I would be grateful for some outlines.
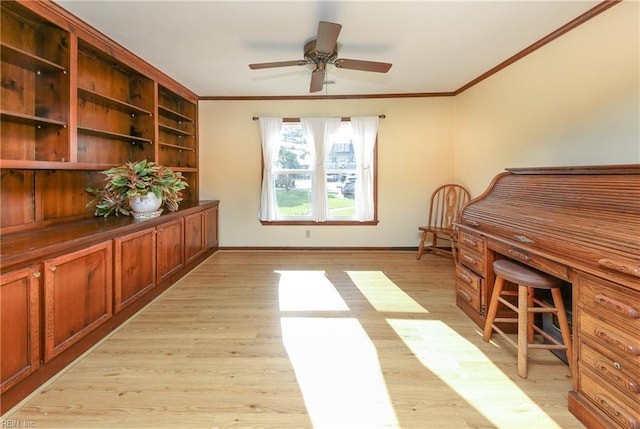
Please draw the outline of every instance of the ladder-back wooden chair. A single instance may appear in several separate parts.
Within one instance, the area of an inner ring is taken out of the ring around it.
[[[451,255],[457,263],[457,238],[454,223],[458,214],[462,208],[470,200],[470,194],[468,190],[461,185],[453,184],[445,184],[435,190],[431,197],[428,221],[427,225],[417,227],[421,233],[421,237],[416,258],[419,259],[424,252],[431,252],[435,254],[442,254]],[[450,249],[437,246],[439,238],[449,241],[450,245]],[[430,236],[432,237],[431,244],[424,246]]]

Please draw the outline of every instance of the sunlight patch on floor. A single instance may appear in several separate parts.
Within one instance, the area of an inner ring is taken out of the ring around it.
[[[353,282],[360,291],[377,311],[382,312],[424,313],[429,312],[401,289],[381,271],[346,271]]]
[[[387,321],[424,366],[435,374],[498,428],[520,428],[552,429],[561,428],[545,413],[513,382],[488,359],[478,348],[441,321],[435,320],[411,320],[389,319]]]
[[[296,374],[308,412],[314,428],[358,428],[400,427],[395,413],[382,372],[375,347],[358,320],[353,318],[283,317],[281,321],[283,341]]]
[[[280,275],[279,288],[279,307],[281,311],[348,311],[349,307],[333,285],[326,276],[325,271],[287,271],[275,270]]]

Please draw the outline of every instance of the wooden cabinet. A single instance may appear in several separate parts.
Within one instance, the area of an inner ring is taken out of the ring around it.
[[[2,329],[0,329],[0,362],[1,388],[0,393],[2,393],[27,376],[39,367],[40,351],[39,281],[40,273],[35,266],[29,266],[0,276],[0,321]]]
[[[84,188],[102,187],[104,178],[100,171],[131,161],[149,160],[181,172],[189,185],[183,193],[184,202],[198,202],[198,168],[197,95],[190,91],[70,14],[54,2],[2,1],[1,6],[1,107],[0,186],[3,209],[0,213],[0,233],[5,234],[93,216],[93,210],[85,205],[93,198]]]
[[[185,237],[184,241],[185,245],[185,259],[187,263],[192,261],[205,251],[205,240],[206,236],[205,229],[206,228],[205,221],[205,214],[204,213],[196,213],[185,217]]]
[[[205,228],[204,226],[205,234],[205,249],[208,250],[213,249],[218,247],[219,239],[219,205],[216,205],[205,210],[203,214],[204,218]]]
[[[80,250],[44,261],[44,286],[45,308],[44,313],[45,339],[44,356],[46,361],[54,357],[111,317],[112,313],[112,245],[110,240]]]
[[[114,239],[114,310],[116,314],[156,286],[156,228],[150,228]]]
[[[184,217],[164,224],[157,228],[157,283],[159,284],[185,265],[184,253],[185,244],[184,239]]]
[[[577,305],[578,371],[577,384],[578,394],[587,399],[591,405],[601,413],[609,424],[624,428],[640,428],[640,291],[632,290],[606,280],[576,271],[573,284],[577,289]]]

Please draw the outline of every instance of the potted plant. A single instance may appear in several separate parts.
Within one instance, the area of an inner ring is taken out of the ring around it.
[[[162,210],[158,210],[162,204],[170,211],[177,211],[179,203],[182,199],[182,190],[189,186],[180,172],[175,172],[166,167],[144,160],[137,162],[128,162],[120,166],[109,169],[101,172],[106,176],[106,184],[103,189],[85,187],[86,191],[96,197],[88,203],[87,207],[95,205],[95,215],[107,217],[112,214],[118,215],[120,214],[127,215],[138,212],[146,213],[144,217],[158,216]],[[156,200],[154,206],[146,209],[136,210],[135,202],[145,202],[152,199]]]

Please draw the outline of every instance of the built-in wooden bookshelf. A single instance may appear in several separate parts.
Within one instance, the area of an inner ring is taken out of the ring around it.
[[[198,169],[197,96],[156,69],[52,2],[2,1],[1,46],[2,90],[0,111],[2,144],[0,149],[1,191],[0,233],[5,234],[93,216],[93,210],[85,205],[92,199],[84,188],[99,185],[104,178],[99,171],[130,161],[146,159],[182,172],[190,186],[184,193],[185,201],[196,202],[198,198]],[[51,201],[66,201],[62,205]]]
[[[0,414],[10,408],[218,249],[218,201],[199,202],[198,185],[198,96],[57,5],[50,1],[4,0],[0,4],[1,129],[0,162],[0,311],[3,320],[0,329]],[[105,176],[100,172],[118,165],[146,159],[182,172],[188,184],[178,211],[140,222],[128,217],[95,218],[88,187],[103,187]]]

